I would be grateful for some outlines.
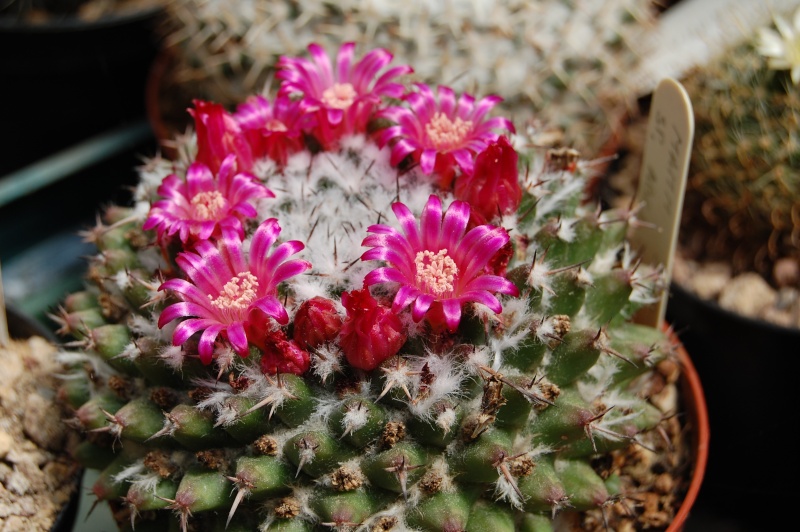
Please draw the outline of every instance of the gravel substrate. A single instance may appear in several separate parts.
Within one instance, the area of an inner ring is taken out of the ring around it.
[[[80,468],[70,457],[68,451],[72,438],[61,419],[61,409],[54,401],[56,378],[59,368],[53,357],[55,347],[43,338],[33,337],[26,340],[11,340],[7,346],[0,346],[0,531],[50,531],[63,508],[75,492]]]

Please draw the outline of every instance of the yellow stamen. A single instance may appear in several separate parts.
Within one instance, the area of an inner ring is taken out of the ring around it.
[[[214,307],[223,310],[242,310],[248,308],[250,304],[257,295],[258,284],[258,280],[250,271],[240,273],[229,281],[223,288],[219,295],[215,298],[208,294],[209,299]]]
[[[219,191],[212,191],[210,192],[202,192],[194,196],[191,201],[194,218],[202,220],[213,220],[218,219],[220,212],[224,210],[226,206],[226,200]]]
[[[330,107],[343,110],[349,108],[356,98],[357,94],[351,83],[334,83],[334,85],[330,87],[323,92],[322,99],[323,102]]]
[[[441,249],[436,254],[427,250],[418,252],[415,259],[416,272],[415,279],[418,288],[430,294],[438,297],[452,292],[454,288],[454,283],[459,271],[455,262],[449,257],[446,249]]]
[[[287,127],[284,123],[279,120],[272,118],[274,119],[270,119],[266,125],[266,130],[274,132],[284,132],[289,131]]]
[[[436,112],[430,122],[425,127],[427,136],[434,145],[437,150],[442,151],[458,147],[462,144],[471,130],[473,125],[471,121],[465,121],[458,117],[453,122],[444,114],[440,112]]]

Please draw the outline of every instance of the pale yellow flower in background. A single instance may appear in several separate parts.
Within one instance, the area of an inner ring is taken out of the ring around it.
[[[757,46],[759,53],[768,58],[768,64],[771,69],[780,70],[791,70],[791,80],[796,86],[800,81],[800,8],[795,12],[791,26],[782,16],[776,16],[774,21],[777,32],[771,28],[763,28],[759,30]]]

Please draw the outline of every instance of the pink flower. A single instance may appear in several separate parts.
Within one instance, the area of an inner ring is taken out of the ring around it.
[[[195,162],[188,167],[185,181],[174,174],[167,176],[156,191],[163,198],[153,203],[148,217],[143,226],[144,230],[157,229],[159,239],[176,234],[185,245],[190,239],[205,240],[219,236],[224,228],[231,229],[244,239],[243,219],[257,217],[257,212],[252,202],[260,198],[274,197],[273,193],[251,175],[244,173],[235,173],[235,155],[229,155],[222,161],[216,178],[206,164]]]
[[[281,229],[276,219],[268,219],[257,228],[251,242],[249,256],[245,257],[241,240],[234,230],[223,229],[222,237],[216,245],[209,241],[199,241],[195,247],[196,252],[181,252],[175,261],[189,279],[175,278],[169,279],[160,286],[159,290],[171,290],[182,300],[165,308],[159,317],[158,326],[162,327],[175,319],[189,318],[178,323],[173,335],[173,346],[181,345],[196,333],[202,332],[199,342],[199,355],[204,364],[209,364],[213,356],[214,345],[218,335],[224,337],[239,355],[246,357],[249,352],[249,343],[245,328],[251,320],[262,320],[265,314],[284,326],[288,321],[287,312],[277,297],[277,286],[282,282],[311,268],[310,263],[298,259],[286,260],[304,248],[300,241],[287,241],[277,246],[270,255],[269,250],[277,240]]]
[[[508,232],[492,225],[480,225],[466,232],[470,216],[470,207],[466,202],[455,200],[443,215],[441,201],[436,195],[431,195],[423,211],[418,225],[410,210],[402,203],[394,203],[392,207],[404,234],[384,224],[370,226],[367,231],[371,233],[361,244],[372,248],[362,255],[362,260],[384,260],[390,265],[376,269],[367,274],[365,281],[366,286],[388,282],[399,283],[400,287],[394,299],[392,308],[394,312],[399,312],[410,305],[413,321],[418,322],[426,315],[429,323],[437,329],[445,324],[451,332],[455,331],[460,321],[463,304],[469,302],[482,303],[496,313],[502,310],[501,304],[493,293],[517,295],[518,291],[513,283],[502,277],[485,273],[485,269],[492,258],[509,240]]]
[[[350,365],[366,371],[372,370],[385,360],[395,355],[406,341],[406,336],[400,319],[392,310],[379,304],[371,295],[368,288],[342,293],[342,303],[345,307],[347,315],[343,325],[339,343]]]
[[[468,202],[472,210],[482,215],[485,220],[491,220],[496,217],[515,212],[521,203],[522,193],[519,181],[518,166],[518,155],[505,136],[501,136],[498,140],[491,143],[477,155],[473,173],[460,177],[455,184],[455,198]]]
[[[379,72],[390,63],[393,57],[387,50],[379,48],[369,52],[359,61],[353,63],[355,43],[349,42],[341,46],[337,54],[335,71],[323,47],[313,43],[307,46],[312,59],[283,57],[278,62],[277,78],[283,80],[279,94],[302,93],[305,100],[317,110],[318,124],[314,132],[324,149],[333,149],[342,135],[366,132],[367,124],[383,97],[400,98],[405,90],[403,85],[392,81],[399,76],[412,72],[410,66],[397,66],[389,69],[379,76]]]
[[[500,117],[486,118],[489,111],[503,99],[497,96],[487,96],[476,103],[474,96],[464,93],[457,100],[453,90],[445,86],[438,86],[438,102],[429,86],[423,83],[416,83],[417,91],[409,93],[405,98],[411,108],[395,106],[380,111],[378,115],[396,123],[378,133],[378,141],[381,146],[392,144],[391,164],[396,165],[410,154],[426,175],[438,174],[443,188],[449,188],[458,166],[464,174],[472,174],[475,154],[483,150],[489,142],[495,141],[498,135],[495,130],[502,129],[514,132],[514,127],[510,120]]]
[[[254,158],[252,150],[239,124],[229,112],[220,104],[194,99],[193,103],[195,108],[187,110],[194,117],[198,151],[195,160],[205,164],[215,173],[219,170],[222,162],[229,154],[235,154],[238,171],[250,171],[253,166]]]
[[[315,348],[323,344],[333,341],[339,334],[343,321],[337,310],[334,302],[329,299],[317,296],[303,302],[296,312],[294,320],[293,340],[306,349]]]
[[[254,158],[269,157],[283,167],[289,156],[304,148],[303,132],[312,129],[315,122],[313,114],[309,114],[308,104],[302,100],[294,100],[286,95],[279,95],[271,102],[260,94],[248,98],[246,102],[238,106],[234,118],[239,125],[252,151]]]

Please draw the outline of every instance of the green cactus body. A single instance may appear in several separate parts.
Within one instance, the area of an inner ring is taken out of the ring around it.
[[[341,138],[338,150],[295,153],[281,168],[263,159],[238,186],[267,183],[274,196],[258,198],[255,219],[244,218],[241,228],[247,243],[236,271],[221,281],[213,276],[236,254],[221,243],[197,242],[179,254],[180,235],[142,231],[144,208],[156,204],[162,177],[188,169],[193,176],[202,174],[193,137],[181,140],[184,159],[150,161],[135,192],[136,209],[111,213],[105,219],[124,222],[105,233],[102,226],[92,231],[105,254],[120,252],[115,259],[102,261],[103,276],[90,271],[86,290],[66,298],[61,331],[76,340],[64,356],[72,373],[60,390],[85,438],[77,457],[102,472],[94,491],[97,498],[122,504],[136,530],[171,522],[175,530],[253,529],[287,531],[352,530],[495,531],[560,529],[561,520],[593,520],[636,489],[622,476],[609,481],[608,469],[642,446],[669,453],[659,434],[673,412],[661,411],[649,397],[665,381],[655,368],[674,355],[664,332],[628,323],[627,316],[660,295],[659,269],[636,261],[624,240],[624,222],[609,223],[581,200],[588,178],[586,167],[556,168],[541,149],[522,149],[517,175],[523,198],[519,209],[467,232],[468,215],[458,219],[472,249],[501,238],[507,244],[469,264],[456,264],[455,243],[411,256],[420,282],[443,294],[459,273],[473,269],[482,281],[504,287],[497,295],[459,304],[461,316],[452,324],[453,308],[433,305],[417,320],[413,304],[394,309],[395,285],[365,282],[386,261],[363,258],[366,242],[399,238],[400,230],[380,229],[405,207],[416,218],[438,198],[452,210],[464,207],[416,166],[398,169],[390,164],[390,151],[359,135]],[[232,314],[249,308],[241,328],[215,329],[197,316],[209,309]],[[209,192],[196,202],[204,216],[222,204]],[[272,219],[281,225],[272,244],[261,239]],[[282,280],[262,295],[265,268]],[[181,289],[195,293],[211,289],[192,303],[177,296]],[[233,225],[223,231],[227,241],[244,244]],[[247,271],[247,253],[270,258]],[[445,214],[448,235],[459,233],[454,214]],[[566,225],[559,232],[545,230],[554,218]],[[135,274],[138,296],[125,298]],[[203,270],[201,251],[218,267]],[[526,146],[531,138],[520,133],[515,145]],[[286,259],[295,252],[312,266]],[[189,277],[203,279],[188,289]]]
[[[490,12],[486,6],[467,3],[441,5],[422,2],[405,5],[364,6],[360,1],[350,0],[314,9],[285,0],[263,0],[261,8],[233,10],[222,1],[187,0],[167,4],[163,31],[171,52],[171,89],[182,101],[164,107],[175,133],[183,131],[188,117],[182,112],[197,97],[232,106],[260,90],[274,72],[274,63],[281,54],[298,55],[311,41],[331,47],[353,39],[360,47],[386,47],[400,62],[415,64],[416,76],[423,81],[450,80],[456,90],[478,86],[486,93],[500,94],[522,119],[532,116],[542,121],[569,144],[592,155],[598,153],[618,126],[622,114],[635,111],[637,94],[626,80],[642,61],[637,45],[641,36],[655,24],[657,11],[649,0],[608,0],[602,3],[577,4],[567,0],[540,0],[534,3],[503,1],[492,3]],[[515,53],[523,46],[527,54]],[[268,26],[272,31],[259,31]]]

